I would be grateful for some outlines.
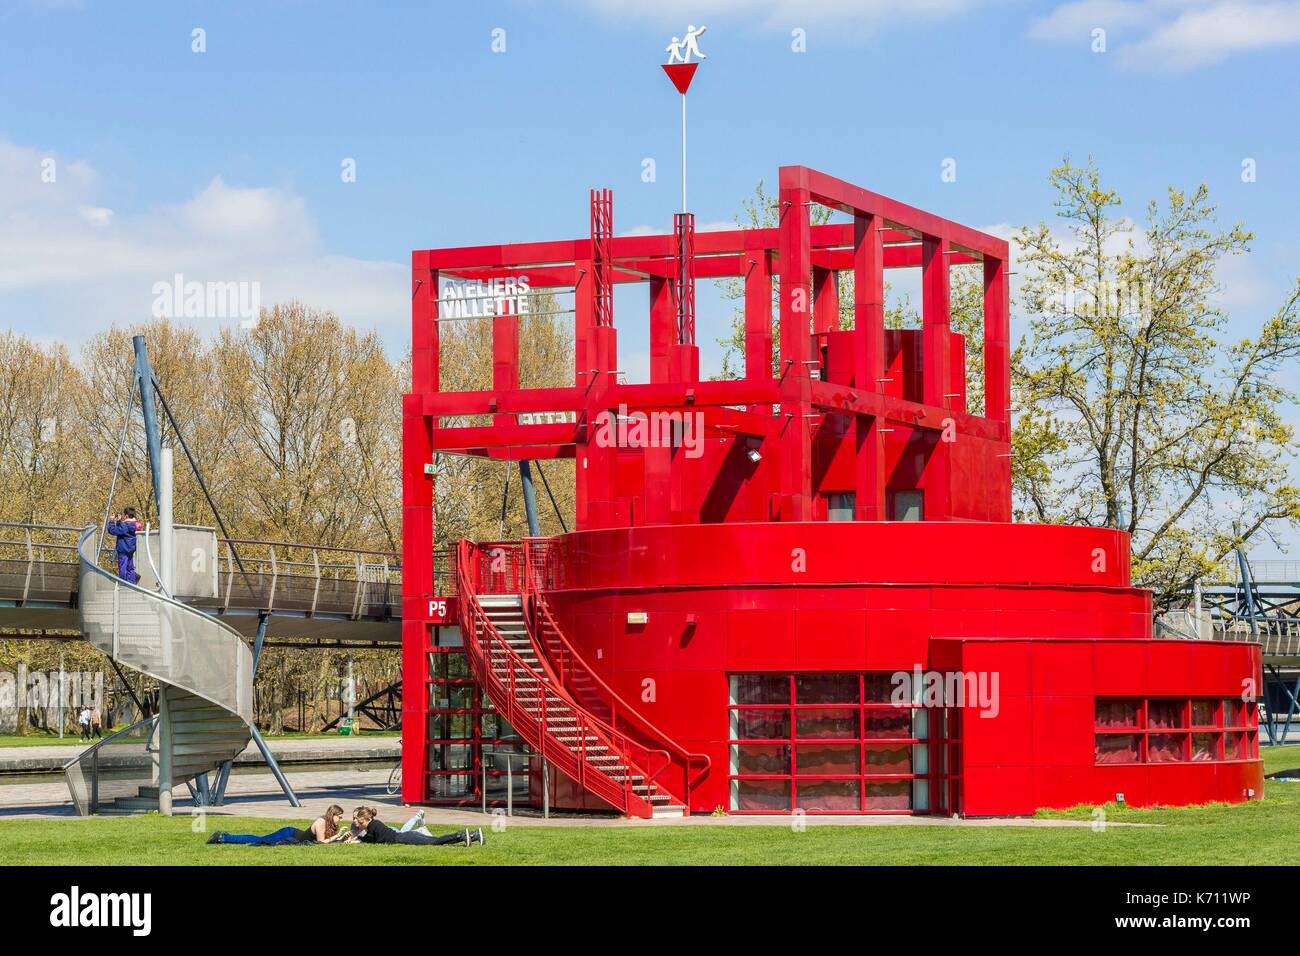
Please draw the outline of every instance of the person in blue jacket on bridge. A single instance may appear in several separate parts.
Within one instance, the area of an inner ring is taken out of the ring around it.
[[[134,558],[137,547],[136,539],[140,526],[133,507],[127,507],[122,514],[112,514],[105,530],[116,538],[115,552],[117,560],[119,578],[133,584],[139,583],[139,576],[135,569]]]

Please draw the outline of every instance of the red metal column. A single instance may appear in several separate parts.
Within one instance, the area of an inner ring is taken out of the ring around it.
[[[925,234],[922,241],[923,403],[934,407],[950,408],[952,366],[950,328],[949,241]],[[951,444],[956,438],[955,428],[947,427],[938,435],[926,466],[924,518],[928,519],[945,520],[951,517]]]
[[[984,417],[999,422],[1002,441],[1007,444],[997,461],[997,479],[999,486],[990,497],[999,506],[993,517],[997,520],[1011,521],[1010,491],[1011,487],[1011,433],[1009,295],[1006,260],[985,255],[984,263]]]
[[[769,255],[764,249],[745,252],[744,264],[745,274],[744,308],[745,324],[744,336],[745,356],[744,377],[749,380],[769,380],[772,376],[772,354],[773,344],[772,321],[772,276]]]
[[[783,167],[780,176],[779,202],[780,308],[780,366],[778,373],[781,382],[782,440],[780,488],[781,521],[806,521],[812,519],[811,398],[809,383],[811,263],[810,232],[810,193],[806,180],[807,171],[800,167]]]
[[[402,653],[403,683],[410,691],[403,695],[403,801],[416,804],[427,799],[427,694],[424,690],[428,676],[427,648],[429,644],[428,604],[433,588],[433,476],[425,474],[425,466],[432,463],[432,419],[423,412],[423,395],[437,391],[439,384],[438,271],[423,268],[418,253],[413,254],[412,300],[412,393],[403,397],[402,493],[403,497],[403,596]]]
[[[858,214],[854,219],[854,310],[853,363],[855,388],[871,392],[884,392],[884,298],[882,222],[878,216]],[[886,520],[886,482],[884,440],[880,420],[874,416],[858,415],[855,419],[855,519],[865,521]]]
[[[649,336],[650,358],[650,382],[663,383],[673,380],[669,369],[671,347],[676,338],[676,310],[670,281],[661,277],[651,277],[648,282],[650,305],[650,327]]]
[[[1004,424],[1003,440],[1009,440],[1010,406],[1009,292],[1005,260],[985,255],[984,260],[984,334],[985,400],[984,417]]]
[[[839,329],[839,298],[838,275],[834,270],[820,267],[813,267],[813,313],[814,333],[824,343],[825,333]]]
[[[432,462],[431,419],[422,413],[422,394],[403,396],[403,534],[402,667],[405,692],[402,696],[403,762],[402,798],[407,804],[426,801],[428,698],[425,688],[428,677],[429,616],[428,607],[433,588],[433,477],[425,473],[425,465]]]
[[[675,380],[672,366],[672,348],[677,336],[676,306],[670,281],[661,277],[651,277],[648,283],[650,299],[650,377],[652,383],[665,383]],[[670,519],[671,469],[671,448],[651,447],[644,451],[644,522],[648,524],[668,523]]]
[[[416,394],[423,394],[437,391],[439,382],[438,351],[439,339],[437,298],[440,273],[415,265],[420,253],[413,253],[412,306],[412,391]]]

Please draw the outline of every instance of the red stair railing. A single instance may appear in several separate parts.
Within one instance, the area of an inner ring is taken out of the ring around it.
[[[651,817],[652,805],[633,789],[633,774],[645,772],[633,762],[629,753],[639,746],[588,712],[548,673],[539,672],[523,660],[503,638],[478,600],[479,593],[522,594],[522,555],[517,544],[478,545],[463,539],[458,546],[458,584],[462,610],[461,629],[468,658],[476,678],[497,710],[535,751],[586,791],[596,795],[626,815]],[[587,737],[594,737],[624,764],[622,782],[588,761]],[[576,737],[575,750],[557,738],[546,717],[558,706],[548,701],[548,692],[562,700],[566,715],[576,719],[562,728]],[[480,590],[481,581],[503,587],[521,584],[520,590]],[[520,675],[533,678],[527,686],[519,684]]]
[[[585,709],[634,743],[634,755],[641,756],[647,772],[651,763],[658,765],[646,782],[652,780],[681,803],[689,814],[691,790],[710,772],[711,760],[707,755],[689,752],[630,705],[593,670],[567,638],[554,617],[543,591],[554,588],[557,569],[555,544],[549,540],[528,539],[524,542],[525,614],[531,631],[560,682]]]

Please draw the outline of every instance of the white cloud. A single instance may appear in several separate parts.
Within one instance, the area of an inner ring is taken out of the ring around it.
[[[1300,3],[1295,0],[1074,0],[1060,5],[1030,26],[1028,36],[1045,41],[1090,44],[1092,31],[1098,27],[1107,31],[1107,42],[1115,48],[1120,63],[1125,67],[1163,72],[1177,72],[1217,63],[1235,54],[1300,44]]]
[[[581,0],[586,6],[612,19],[634,17],[666,24],[709,24],[712,19],[726,20],[743,19],[768,28],[786,30],[800,26],[833,24],[844,27],[873,27],[892,20],[941,18],[987,4],[988,0],[846,0],[663,0],[650,4],[635,0]],[[701,43],[707,55],[707,36]]]
[[[188,281],[218,283],[257,282],[263,305],[298,298],[313,306],[331,309],[356,326],[379,328],[392,345],[404,341],[409,312],[407,266],[395,262],[371,261],[333,254],[323,248],[307,204],[301,197],[277,188],[234,186],[217,175],[185,201],[128,214],[106,204],[101,177],[88,164],[0,140],[0,306],[7,328],[76,342],[111,324],[145,321],[151,316],[154,283],[171,282],[178,272]],[[235,318],[200,320],[211,327],[237,322]]]
[[[1234,54],[1300,44],[1300,2],[1228,2],[1201,9],[1186,10],[1171,22],[1163,24],[1144,40],[1122,51],[1126,65],[1150,69],[1177,71],[1217,63]]]

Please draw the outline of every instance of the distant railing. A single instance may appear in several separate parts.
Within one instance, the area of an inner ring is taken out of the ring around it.
[[[185,603],[220,612],[228,608],[287,611],[359,618],[390,618],[401,614],[401,566],[398,552],[256,539],[218,537],[217,541],[218,585],[215,594],[176,594]],[[75,536],[83,529],[55,524],[0,522],[0,597],[24,606],[39,605],[71,606],[79,583]],[[98,549],[98,564],[114,569],[112,539]],[[441,569],[444,581],[455,582],[454,561]],[[142,550],[137,556],[137,568],[146,561]]]
[[[1300,560],[1282,559],[1249,560],[1249,570],[1255,584],[1300,584]],[[1233,556],[1220,562],[1214,571],[1203,580],[1207,584],[1221,584],[1240,585],[1240,570],[1237,558]]]

